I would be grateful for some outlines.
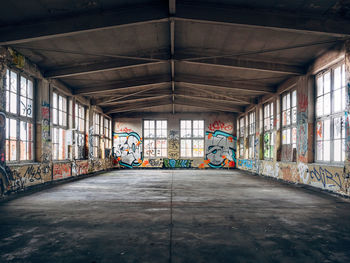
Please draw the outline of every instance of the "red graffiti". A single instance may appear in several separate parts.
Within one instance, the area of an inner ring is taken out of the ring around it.
[[[302,93],[298,93],[298,102],[299,112],[306,112],[308,107],[308,99],[307,95],[306,95]]]
[[[209,130],[212,131],[219,130],[223,130],[229,132],[233,130],[233,126],[229,124],[226,124],[222,122],[219,120],[220,121],[215,121],[209,125]]]
[[[50,108],[48,107],[42,107],[42,118],[45,119],[49,119],[50,117]]]

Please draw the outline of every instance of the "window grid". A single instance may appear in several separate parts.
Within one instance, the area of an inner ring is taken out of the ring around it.
[[[274,103],[272,102],[264,105],[264,159],[268,159],[269,160],[273,158],[274,146],[274,135],[273,131],[274,115]]]
[[[282,95],[282,145],[292,145],[292,149],[296,149],[297,137],[297,91],[293,90]]]
[[[100,123],[103,128],[103,124],[101,122],[101,114],[97,113],[94,113],[94,132],[92,142],[93,140],[92,150],[93,148],[93,155],[95,158],[99,158],[99,150],[100,140],[101,130]]]
[[[167,157],[167,120],[144,120],[144,156],[147,157]]]
[[[240,117],[239,124],[239,128],[240,128],[239,132],[240,140],[239,138],[239,143],[240,147],[239,148],[239,152],[240,158],[244,158],[244,140],[245,130],[244,121],[244,117],[242,117],[241,119]]]
[[[66,138],[67,130],[67,97],[63,96],[58,93],[54,91],[52,94],[52,117],[53,115],[52,124],[52,156],[53,160],[63,160],[68,158],[68,147]]]
[[[6,95],[6,136],[5,141],[6,153],[6,161],[29,161],[34,160],[34,144],[33,103],[33,95],[34,89],[32,80],[12,70],[8,69],[6,71],[5,91]]]
[[[346,104],[346,99],[345,66],[344,64],[338,64],[327,71],[321,73],[316,76],[316,156],[316,161],[321,162],[343,162],[345,159],[345,119],[344,115]]]
[[[86,134],[85,127],[85,110],[84,106],[77,102],[75,104],[75,125],[76,129],[75,134],[75,158],[78,159],[85,159],[86,155],[85,154],[85,132]]]
[[[255,115],[255,111],[250,113],[249,114],[249,157],[250,159],[254,159],[256,157],[254,156],[255,150],[255,131],[256,133],[255,126],[255,121],[256,123]]]
[[[195,157],[204,157],[204,120],[180,120],[180,155],[182,158]]]

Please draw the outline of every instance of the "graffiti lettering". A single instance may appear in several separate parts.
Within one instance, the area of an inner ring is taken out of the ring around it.
[[[213,132],[217,130],[222,130],[228,132],[232,132],[233,130],[233,125],[225,123],[219,120],[220,121],[214,121],[213,123],[209,124],[208,129]]]
[[[342,181],[341,176],[337,173],[333,174],[325,168],[319,167],[317,170],[315,166],[314,169],[310,171],[310,178],[312,179],[316,179],[317,181],[322,183],[323,187],[329,186],[327,187],[333,187],[337,186],[342,189]]]
[[[192,160],[178,159],[169,159],[167,158],[163,160],[163,167],[166,168],[190,168],[192,163]]]
[[[142,140],[140,136],[135,132],[129,133],[114,133],[114,140],[113,155],[114,157],[120,165],[126,167],[131,168],[135,166],[139,166],[143,163],[142,144]]]

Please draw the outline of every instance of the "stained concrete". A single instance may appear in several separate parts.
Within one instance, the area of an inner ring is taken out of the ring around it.
[[[62,185],[0,204],[0,262],[185,262],[350,262],[350,200],[256,176],[241,171],[193,170],[128,170],[111,172]]]

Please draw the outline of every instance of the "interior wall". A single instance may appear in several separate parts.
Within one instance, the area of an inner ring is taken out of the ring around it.
[[[138,168],[136,167],[151,168],[236,168],[236,149],[235,120],[233,115],[224,113],[220,114],[211,113],[207,114],[202,113],[194,114],[172,114],[161,114],[147,115],[147,120],[167,120],[168,126],[167,133],[167,138],[168,154],[167,158],[146,158],[143,149],[143,118],[125,118],[115,119],[113,133],[114,141],[113,154],[115,163],[121,167]],[[180,120],[204,120],[204,157],[181,158],[180,154]],[[115,139],[123,137],[122,143],[117,143]],[[135,141],[138,145],[133,151],[132,145]]]
[[[257,126],[256,134],[255,138],[259,138],[255,144],[255,151],[260,153],[249,159],[247,153],[237,159],[237,168],[257,174],[267,176],[286,181],[291,183],[308,185],[340,194],[350,196],[350,181],[349,164],[350,160],[349,156],[350,150],[349,146],[350,139],[349,114],[349,99],[347,100],[347,106],[345,112],[345,123],[341,124],[345,126],[345,161],[342,163],[322,162],[315,162],[314,158],[315,152],[315,135],[316,131],[315,122],[315,74],[341,61],[344,61],[346,72],[346,89],[348,98],[349,98],[350,80],[350,62],[349,55],[350,48],[345,48],[350,46],[348,42],[343,50],[335,52],[332,50],[320,57],[311,65],[307,75],[293,78],[280,86],[276,95],[264,98],[254,108],[249,110],[255,110],[260,119],[256,122]],[[262,116],[263,104],[269,101],[280,102],[282,92],[297,88],[297,147],[295,152],[283,146],[281,142],[281,119],[275,110],[273,133],[275,134],[275,141],[274,158],[271,160],[264,160],[263,156],[264,148],[264,138]],[[248,111],[238,117],[238,118],[247,116]]]

